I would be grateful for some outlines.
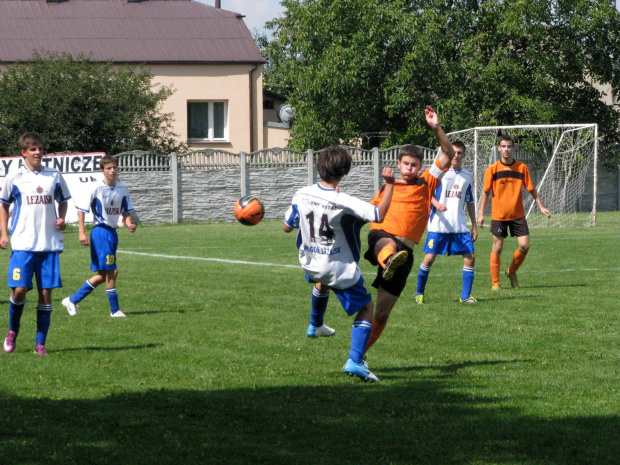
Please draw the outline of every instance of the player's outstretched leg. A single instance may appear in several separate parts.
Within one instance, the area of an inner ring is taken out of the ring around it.
[[[403,250],[392,255],[386,261],[382,276],[385,281],[388,281],[392,279],[397,269],[401,266],[407,261],[408,255],[407,251]]]

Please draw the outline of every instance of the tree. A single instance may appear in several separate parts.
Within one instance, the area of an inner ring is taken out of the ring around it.
[[[386,144],[415,143],[428,146],[436,144],[424,125],[423,110],[425,103],[436,106],[446,130],[457,130],[475,126],[494,125],[566,123],[597,123],[607,144],[620,143],[620,109],[601,102],[602,91],[595,84],[610,84],[617,92],[620,87],[620,14],[605,0],[397,0],[282,0],[287,12],[267,25],[276,38],[262,49],[269,64],[265,79],[266,86],[289,96],[295,112],[291,146],[298,149],[316,148],[336,143],[353,141],[366,132],[390,131]]]
[[[96,63],[83,56],[75,58],[68,54],[44,53],[36,52],[30,61],[9,66],[0,76],[0,156],[17,155],[17,141],[24,132],[33,131],[40,133],[46,142],[46,150],[51,153],[64,151],[75,152],[102,151],[113,154],[136,149],[168,153],[182,148],[171,129],[172,115],[160,113],[162,103],[173,93],[172,89],[163,86],[154,90],[152,81],[153,75],[144,68],[126,66],[116,67],[111,63]]]

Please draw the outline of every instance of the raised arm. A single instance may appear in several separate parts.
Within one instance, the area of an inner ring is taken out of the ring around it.
[[[433,131],[437,137],[441,147],[442,153],[437,160],[442,169],[448,169],[454,156],[454,151],[450,141],[439,123],[439,119],[437,113],[432,107],[427,105],[425,109],[425,115],[427,124]]]

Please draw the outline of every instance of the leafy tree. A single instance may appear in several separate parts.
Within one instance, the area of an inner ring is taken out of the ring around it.
[[[448,131],[489,125],[572,123],[598,123],[600,132],[609,145],[620,142],[620,110],[601,102],[602,91],[593,83],[608,84],[620,92],[620,14],[605,0],[382,0],[282,0],[287,12],[267,25],[276,38],[262,48],[269,65],[265,78],[266,86],[289,96],[296,111],[291,145],[299,150],[355,140],[364,132],[389,131],[390,135],[385,144],[414,143],[430,146],[436,145],[424,123],[423,110],[425,104],[433,104],[441,115],[443,125]]]
[[[36,52],[30,61],[9,66],[0,76],[0,156],[16,155],[18,138],[25,132],[32,131],[40,133],[46,142],[46,149],[49,153],[66,151],[75,152],[102,151],[113,154],[136,149],[168,153],[182,148],[171,129],[172,115],[160,113],[162,102],[172,94],[172,89],[162,86],[153,91],[152,74],[144,68],[124,66],[116,67],[111,63],[96,63],[83,56],[75,58],[67,54],[45,53]]]

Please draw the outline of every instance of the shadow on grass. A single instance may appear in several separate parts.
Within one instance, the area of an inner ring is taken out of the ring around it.
[[[396,386],[388,384],[368,385],[345,378],[340,386],[307,386],[209,391],[161,390],[138,393],[122,393],[95,400],[36,399],[2,396],[0,402],[5,425],[0,432],[0,456],[10,464],[181,464],[185,465],[202,464],[424,464],[437,465],[460,464],[615,464],[620,456],[619,435],[620,421],[619,417],[600,417],[542,418],[523,414],[507,406],[504,399],[460,394],[441,380],[418,380]]]
[[[459,370],[471,367],[480,366],[503,365],[517,363],[530,363],[535,361],[531,359],[529,360],[516,359],[512,360],[484,361],[468,361],[460,363],[456,363],[443,365],[422,365],[409,367],[389,368],[381,368],[380,371],[382,375],[380,379],[393,379],[398,377],[396,376],[385,375],[384,373],[393,373],[419,371],[434,370],[438,370],[442,375],[451,374],[457,374]]]
[[[155,348],[164,346],[164,343],[148,343],[150,344],[145,344],[129,346],[112,347],[98,346],[91,346],[81,347],[67,348],[55,349],[54,352],[63,352],[86,351],[116,351],[137,350]]]

